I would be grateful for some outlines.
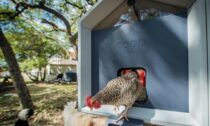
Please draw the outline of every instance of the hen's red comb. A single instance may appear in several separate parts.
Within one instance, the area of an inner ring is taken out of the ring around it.
[[[86,99],[86,105],[91,108],[91,96],[87,96]]]

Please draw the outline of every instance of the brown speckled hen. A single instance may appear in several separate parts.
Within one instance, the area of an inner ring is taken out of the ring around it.
[[[144,87],[140,83],[138,79],[138,75],[136,72],[132,71],[128,73],[119,77],[113,79],[107,83],[106,87],[101,90],[95,95],[91,97],[89,95],[86,99],[86,105],[92,109],[93,108],[100,108],[101,103],[103,105],[107,104],[116,106],[115,107],[115,108],[119,108],[117,107],[124,104],[125,108],[119,115],[118,121],[119,120],[121,120],[123,118],[127,119],[127,116],[128,110],[142,94],[143,90]]]

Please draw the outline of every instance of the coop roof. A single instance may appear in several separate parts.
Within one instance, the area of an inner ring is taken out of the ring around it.
[[[106,28],[111,27],[119,20],[120,16],[128,10],[127,1],[128,0],[100,0],[94,7],[90,9],[90,10],[81,20],[81,24],[87,28],[90,29],[102,29]],[[175,13],[181,10],[188,9],[192,5],[195,0],[137,0],[136,5],[136,6],[138,9],[145,8],[153,8],[158,9],[164,11]]]

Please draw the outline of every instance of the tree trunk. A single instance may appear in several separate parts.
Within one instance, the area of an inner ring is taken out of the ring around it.
[[[73,44],[73,48],[75,53],[75,59],[73,59],[77,61],[78,59],[78,46],[75,44]]]
[[[46,67],[45,65],[42,76],[41,77],[41,81],[44,82],[46,78]]]
[[[32,108],[33,106],[33,105],[29,91],[26,86],[25,82],[21,74],[21,72],[13,50],[11,47],[11,46],[4,35],[1,28],[0,29],[0,46],[2,50],[4,56],[9,68],[10,73],[14,81],[14,85],[17,93],[19,97],[20,104],[22,108]]]
[[[36,76],[34,76],[30,73],[25,71],[25,73],[31,81],[36,82],[38,82],[38,77]]]

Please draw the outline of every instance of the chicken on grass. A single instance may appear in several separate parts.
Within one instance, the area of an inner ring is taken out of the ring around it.
[[[101,105],[105,105],[109,104],[110,105],[114,105],[116,110],[121,105],[125,106],[125,109],[119,114],[119,118],[116,120],[118,121],[124,118],[127,120],[128,120],[127,115],[129,108],[132,107],[136,100],[138,100],[141,96],[144,88],[140,81],[138,79],[138,75],[136,71],[131,71],[126,74],[119,77],[113,79],[107,83],[106,87],[101,90],[95,95],[91,97],[92,96],[87,96],[86,99],[86,104],[92,111],[93,107],[95,109],[97,109],[101,107]]]

